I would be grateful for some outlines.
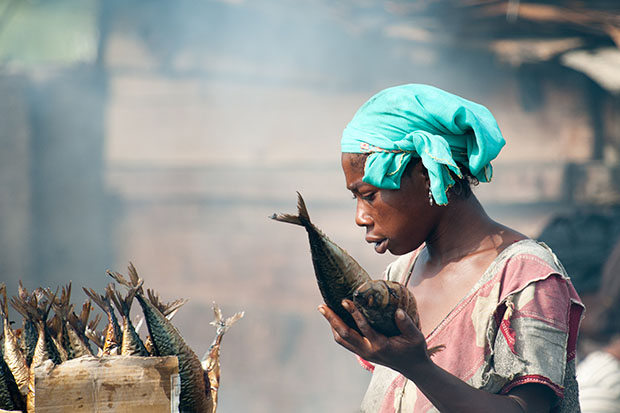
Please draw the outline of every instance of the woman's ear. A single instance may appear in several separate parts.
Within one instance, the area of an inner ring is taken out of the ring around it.
[[[420,159],[413,167],[412,174],[414,176],[421,176],[425,181],[427,187],[430,187],[430,181],[428,173],[428,171],[424,166]]]

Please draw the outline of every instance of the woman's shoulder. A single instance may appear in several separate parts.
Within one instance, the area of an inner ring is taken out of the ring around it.
[[[531,238],[527,238],[515,242],[511,244],[498,254],[491,267],[490,270],[494,269],[496,271],[504,267],[508,266],[515,269],[525,266],[537,268],[541,271],[554,273],[564,278],[568,277],[566,271],[561,263],[550,247],[544,243]],[[515,263],[520,263],[520,265],[515,265]]]
[[[546,291],[552,296],[560,295],[568,305],[577,304],[581,305],[581,301],[571,282],[570,278],[561,263],[550,248],[545,244],[533,239],[526,239],[514,243],[501,252],[489,270],[487,281],[498,282],[500,286],[500,301],[506,300],[509,296],[526,292],[531,295],[533,291]]]

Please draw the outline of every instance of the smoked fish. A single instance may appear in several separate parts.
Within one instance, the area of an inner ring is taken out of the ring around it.
[[[129,269],[130,282],[120,273],[107,271],[109,275],[119,283],[135,289],[135,296],[143,311],[156,356],[177,356],[179,364],[179,373],[181,384],[181,391],[179,399],[179,408],[181,412],[211,412],[213,408],[213,402],[207,389],[204,374],[200,360],[192,350],[185,342],[178,330],[172,324],[158,309],[144,292],[142,288],[142,279],[140,279],[134,266],[130,262]],[[149,296],[154,296],[154,292],[150,292]]]
[[[23,354],[16,337],[10,325],[8,315],[8,303],[5,283],[0,284],[0,316],[2,319],[3,339],[0,345],[2,347],[4,360],[9,368],[20,391],[23,396],[27,396],[28,390],[29,370],[26,359]]]
[[[419,317],[414,296],[405,286],[396,282],[377,280],[372,280],[368,274],[347,252],[332,241],[319,229],[311,222],[306,206],[301,194],[297,193],[298,197],[298,215],[284,214],[273,214],[271,218],[278,221],[290,223],[305,227],[308,235],[315,274],[320,291],[325,302],[347,325],[359,332],[357,325],[349,312],[342,307],[341,303],[343,299],[348,299],[353,301],[358,309],[363,313],[372,327],[379,332],[387,336],[393,336],[401,334],[394,321],[395,310],[402,307],[419,326]]]

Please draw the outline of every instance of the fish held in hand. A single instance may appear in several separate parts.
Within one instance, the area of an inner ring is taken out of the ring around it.
[[[396,309],[401,308],[410,317],[417,328],[420,329],[420,323],[416,300],[412,292],[404,285],[395,281],[379,280],[370,280],[359,287],[353,294],[353,301],[357,307],[367,319],[370,326],[375,330],[386,336],[394,336],[402,334],[396,325],[395,318]],[[431,355],[445,348],[442,344],[428,349],[428,354]]]
[[[419,318],[416,301],[412,293],[403,285],[395,281],[377,280],[371,280],[360,286],[353,294],[353,301],[357,307],[367,319],[370,326],[375,330],[386,336],[392,336],[399,335],[400,332],[395,322],[395,313],[398,308],[402,308],[410,317],[413,321],[415,325],[419,328]]]
[[[313,264],[318,285],[325,303],[350,327],[360,332],[359,328],[349,312],[342,307],[342,299],[352,300],[356,306],[364,315],[373,329],[387,336],[393,336],[401,334],[395,323],[394,315],[397,309],[402,308],[411,318],[419,329],[419,319],[415,298],[405,285],[393,281],[373,280],[368,274],[347,252],[332,241],[319,229],[311,221],[304,200],[298,191],[298,215],[284,214],[274,214],[270,217],[275,220],[303,226],[308,234]],[[443,346],[429,349],[429,354],[441,350]]]
[[[371,279],[367,272],[343,249],[331,240],[318,228],[311,221],[306,206],[301,194],[297,193],[298,197],[298,215],[284,214],[274,214],[270,217],[277,221],[304,226],[307,232],[311,249],[312,260],[319,289],[326,304],[350,327],[358,331],[358,327],[351,315],[341,304],[343,299],[352,299],[354,291],[360,286]]]

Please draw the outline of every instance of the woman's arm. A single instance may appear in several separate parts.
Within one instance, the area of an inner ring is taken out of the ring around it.
[[[319,306],[319,310],[329,322],[336,342],[368,361],[383,365],[399,372],[415,383],[422,393],[442,412],[450,413],[485,412],[519,413],[530,412],[548,412],[555,398],[554,393],[546,386],[539,384],[527,384],[516,387],[506,395],[492,394],[475,388],[436,365],[427,354],[427,346],[423,335],[415,326],[413,322],[405,312],[399,309],[396,313],[396,322],[402,334],[398,336],[388,337],[382,335],[371,328],[364,317],[350,300],[343,300],[343,306],[350,311],[363,335],[350,328],[334,313],[325,305]]]

